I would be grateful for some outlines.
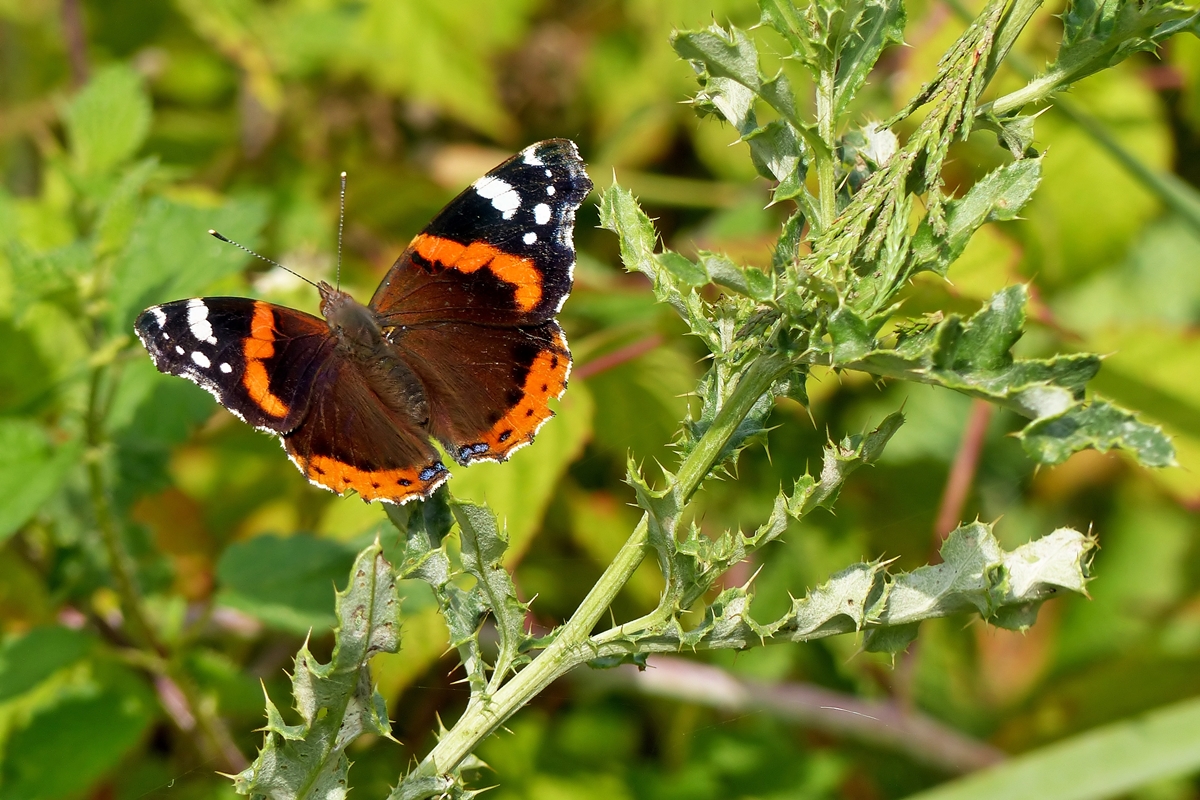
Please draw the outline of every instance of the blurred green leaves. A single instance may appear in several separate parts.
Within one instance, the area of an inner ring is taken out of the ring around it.
[[[63,115],[74,166],[82,176],[97,177],[106,175],[129,160],[142,146],[148,133],[151,120],[151,105],[140,76],[126,65],[114,65],[98,72],[81,92],[73,98]]]
[[[0,509],[0,542],[12,535],[50,498],[60,489],[69,471],[77,462],[82,450],[79,440],[60,443],[56,446],[51,442],[44,427],[31,420],[16,418],[0,419],[0,496],[8,498]]]
[[[142,209],[120,256],[115,263],[110,294],[112,331],[123,333],[131,329],[133,320],[147,305],[197,294],[218,281],[236,274],[245,267],[246,257],[244,253],[209,236],[206,230],[215,229],[253,248],[267,215],[267,205],[259,199],[230,200],[218,206],[197,206],[155,197]]]
[[[245,542],[233,543],[226,549],[217,565],[217,578],[221,589],[217,600],[223,605],[243,611],[274,627],[303,636],[314,630],[325,630],[334,626],[333,588],[353,563],[354,552],[339,543],[304,535],[287,537],[259,536]]]
[[[1199,766],[1197,733],[1200,729],[1200,703],[1193,700],[1173,705],[1151,714],[1098,729],[1058,745],[1037,751],[1003,765],[938,788],[912,796],[911,800],[1013,800],[1043,793],[1065,800],[1100,800],[1119,796],[1135,788],[1192,772]]]
[[[130,670],[99,652],[96,641],[87,633],[57,626],[43,626],[9,639],[0,647],[0,725],[5,729],[5,746],[0,762],[0,798],[52,798],[77,795],[119,764],[143,739],[155,715],[155,699],[144,683]],[[71,769],[63,769],[63,753],[71,754]]]

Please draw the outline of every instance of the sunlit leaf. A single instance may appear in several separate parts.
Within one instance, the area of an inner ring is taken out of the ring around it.
[[[0,497],[7,498],[0,506],[0,542],[10,536],[34,515],[42,505],[59,490],[69,472],[78,462],[83,446],[78,440],[70,440],[54,445],[43,427],[31,420],[10,418],[0,420]]]
[[[150,101],[142,84],[142,77],[125,65],[112,65],[98,72],[89,83],[67,106],[64,117],[73,159],[80,172],[96,175],[108,172],[134,155],[143,143],[149,130],[151,115]]]

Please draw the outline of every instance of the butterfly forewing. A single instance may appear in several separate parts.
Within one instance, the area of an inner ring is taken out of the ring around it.
[[[134,329],[160,371],[189,379],[211,393],[222,405],[254,427],[280,435],[299,427],[307,411],[317,373],[336,345],[324,320],[298,311],[247,298],[211,297],[175,301],[147,309],[137,319]]]
[[[574,143],[562,138],[534,144],[477,180],[444,208],[396,261],[370,302],[386,326],[399,326],[451,321],[507,326],[536,324],[554,318],[570,290],[575,260],[573,236],[575,213],[592,186]]]

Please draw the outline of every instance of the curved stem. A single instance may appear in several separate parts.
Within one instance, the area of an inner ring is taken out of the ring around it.
[[[86,422],[86,442],[88,447],[87,468],[89,487],[96,524],[108,561],[124,616],[138,645],[161,656],[165,655],[166,649],[158,639],[144,612],[134,578],[134,568],[117,532],[105,488],[100,460],[103,443],[102,424],[99,411],[101,386],[103,382],[103,367],[97,367],[92,372],[89,387],[88,412]]]
[[[422,761],[391,794],[389,798],[414,797],[404,790],[418,781],[450,773],[488,735],[497,729],[514,713],[561,675],[587,661],[594,654],[590,634],[596,624],[648,553],[648,518],[644,515],[615,558],[586,596],[569,621],[559,629],[550,645],[528,665],[492,696],[469,708]],[[756,403],[789,368],[788,360],[774,353],[763,353],[746,369],[730,397],[710,427],[684,462],[675,478],[674,488],[683,503],[690,498],[719,459],[731,437]]]

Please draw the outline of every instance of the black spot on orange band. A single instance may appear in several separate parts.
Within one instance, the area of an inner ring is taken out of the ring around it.
[[[353,489],[365,501],[381,500],[396,503],[402,503],[414,498],[426,497],[448,477],[448,472],[441,462],[434,462],[426,466],[373,470],[360,469],[328,456],[315,455],[305,458],[297,457],[300,467],[311,482],[341,494]]]
[[[561,350],[544,349],[534,356],[529,364],[520,390],[512,389],[506,398],[511,407],[480,439],[481,444],[487,444],[487,457],[503,459],[514,449],[531,440],[534,434],[543,423],[554,414],[549,407],[549,401],[560,396],[565,388],[570,366],[569,358],[564,355],[566,344],[560,333],[555,343]]]

